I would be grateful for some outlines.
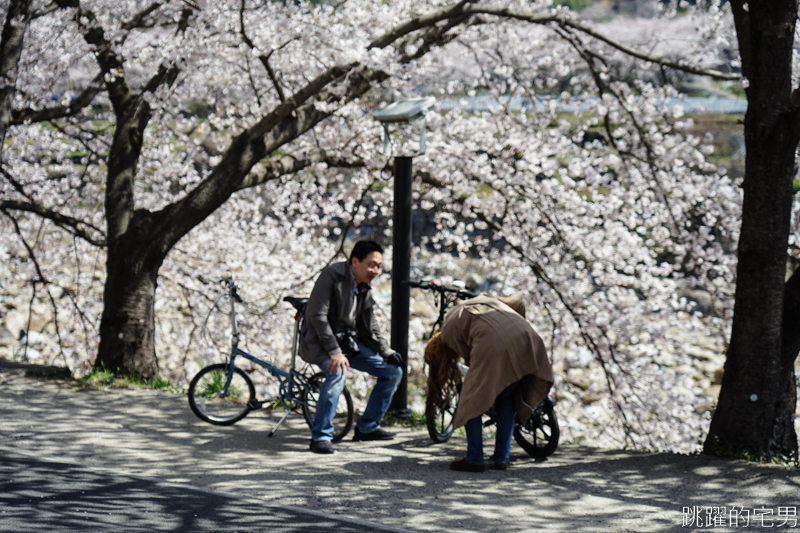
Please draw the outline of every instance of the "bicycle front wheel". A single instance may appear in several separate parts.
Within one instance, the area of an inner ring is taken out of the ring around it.
[[[235,368],[229,386],[225,388],[230,368],[228,364],[215,364],[204,368],[193,378],[189,386],[188,396],[191,409],[203,421],[217,425],[231,425],[245,417],[250,412],[249,401],[255,398],[255,388],[251,379],[241,368]]]
[[[337,442],[343,439],[347,434],[352,426],[354,415],[354,410],[351,396],[346,386],[340,395],[333,421],[334,429],[333,442]],[[313,427],[314,418],[316,411],[318,397],[321,385],[325,378],[323,373],[317,373],[307,379],[308,387],[303,389],[301,397],[303,404],[302,409],[303,415],[309,427]]]

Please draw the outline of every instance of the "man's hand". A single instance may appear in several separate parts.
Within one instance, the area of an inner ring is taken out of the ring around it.
[[[331,374],[337,375],[341,372],[343,375],[349,368],[349,362],[347,358],[341,352],[331,356],[327,368],[327,372]]]
[[[402,356],[399,352],[395,352],[392,354],[385,358],[388,365],[389,364],[397,366],[402,366],[403,360]]]

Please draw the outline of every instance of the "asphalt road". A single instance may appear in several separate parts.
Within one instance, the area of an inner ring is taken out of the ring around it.
[[[124,475],[112,471],[40,458],[29,454],[21,455],[19,450],[0,447],[0,531],[7,532],[45,531],[49,532],[154,531],[185,532],[259,532],[282,533],[335,531],[339,533],[400,532],[404,530],[361,521],[338,518],[322,513],[275,505],[251,498],[138,476]]]

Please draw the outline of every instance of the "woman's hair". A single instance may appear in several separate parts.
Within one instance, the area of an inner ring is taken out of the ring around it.
[[[433,405],[438,411],[450,404],[455,394],[456,388],[462,381],[462,374],[457,365],[459,354],[445,344],[438,331],[429,341],[425,349],[424,358],[429,367],[427,396]]]

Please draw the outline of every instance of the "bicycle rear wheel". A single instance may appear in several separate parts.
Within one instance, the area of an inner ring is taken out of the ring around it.
[[[354,415],[354,410],[351,396],[346,386],[340,396],[333,422],[334,428],[333,442],[337,442],[343,439],[347,434],[352,426]],[[309,427],[313,427],[314,418],[316,410],[318,396],[321,385],[324,380],[324,373],[317,373],[307,379],[308,388],[304,388],[301,395],[301,399],[303,403],[302,409],[303,415]]]
[[[443,443],[450,439],[454,429],[453,426],[455,411],[458,404],[460,392],[460,386],[456,386],[442,392],[446,400],[445,404],[442,408],[438,408],[433,398],[429,396],[426,401],[426,424],[430,438],[436,443]]]
[[[515,425],[514,436],[518,444],[531,456],[537,458],[544,458],[555,452],[557,448],[560,434],[553,401],[547,398],[532,413],[529,419],[523,424],[517,420]]]
[[[225,391],[225,386],[229,372],[229,364],[215,364],[204,368],[193,378],[189,386],[188,396],[191,409],[203,421],[217,425],[231,425],[245,417],[249,413],[250,409],[248,402],[255,398],[255,388],[251,379],[244,371],[236,367],[230,383]]]

